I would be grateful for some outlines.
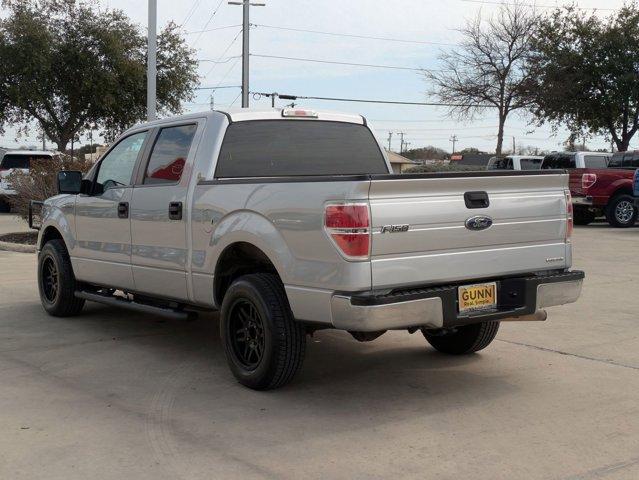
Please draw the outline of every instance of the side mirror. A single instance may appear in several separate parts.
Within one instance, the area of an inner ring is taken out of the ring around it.
[[[57,178],[58,182],[58,192],[61,194],[78,194],[82,192],[82,180],[83,174],[79,171],[60,171]]]

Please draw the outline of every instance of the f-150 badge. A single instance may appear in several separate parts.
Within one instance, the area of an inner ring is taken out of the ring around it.
[[[381,227],[381,232],[382,234],[387,233],[397,233],[406,232],[409,230],[410,226],[409,224],[403,224],[401,225],[385,225]]]

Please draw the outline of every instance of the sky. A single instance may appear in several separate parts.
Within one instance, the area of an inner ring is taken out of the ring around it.
[[[494,0],[262,0],[267,6],[251,7],[251,54],[304,58],[340,62],[434,69],[440,68],[439,55],[460,41],[459,26],[478,15],[487,17],[499,7]],[[421,74],[413,70],[337,65],[251,56],[250,90],[254,92],[276,92],[295,95],[421,102],[437,100],[428,96],[429,86]],[[321,110],[335,110],[362,114],[369,120],[377,135],[388,145],[389,132],[393,132],[391,148],[399,150],[399,132],[403,132],[410,149],[430,145],[451,151],[450,135],[458,137],[456,151],[471,146],[488,151],[495,150],[497,125],[496,114],[489,112],[471,121],[461,122],[449,117],[445,108],[428,106],[387,105],[309,100],[302,100],[298,105]],[[172,21],[182,26],[187,42],[196,49],[202,86],[238,86],[241,82],[241,60],[237,57],[241,52],[241,36],[242,6],[228,4],[226,0],[158,0],[158,29]],[[509,148],[514,140],[517,146],[531,146],[546,150],[560,150],[569,133],[561,129],[555,136],[550,127],[534,128],[530,118],[512,114],[506,124],[504,145]],[[147,20],[147,2],[142,0],[101,0],[104,7],[120,9],[145,28]],[[224,88],[214,91],[215,107],[240,106],[240,88]],[[598,8],[601,16],[623,5],[623,0],[582,0],[576,3],[582,8]],[[199,90],[194,100],[184,106],[185,113],[210,109],[211,90]],[[13,147],[36,143],[34,135],[16,140],[12,129],[8,129],[0,144]],[[287,30],[280,28],[318,31],[407,40],[415,43],[327,35]],[[592,149],[610,148],[604,137],[590,139],[587,143]],[[538,10],[566,3],[553,0],[536,0]],[[251,106],[270,106],[271,99],[250,97]],[[279,100],[275,105],[283,106],[290,102]]]

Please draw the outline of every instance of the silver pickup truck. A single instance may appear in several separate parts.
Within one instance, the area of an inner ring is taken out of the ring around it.
[[[560,171],[501,172],[497,171],[394,175],[382,148],[362,116],[295,109],[261,111],[208,112],[161,120],[133,127],[122,135],[89,173],[59,172],[59,195],[45,201],[38,243],[38,280],[42,306],[53,316],[78,315],[86,300],[182,319],[200,310],[220,310],[221,339],[231,371],[242,384],[255,389],[278,388],[291,380],[303,363],[306,335],[325,328],[348,330],[359,341],[371,341],[388,330],[420,331],[433,348],[449,354],[468,354],[484,348],[494,339],[501,321],[546,320],[545,308],[578,300],[584,273],[570,270],[572,218],[567,175]]]

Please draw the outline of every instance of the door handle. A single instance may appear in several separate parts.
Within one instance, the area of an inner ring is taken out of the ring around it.
[[[171,202],[169,205],[169,219],[174,220],[181,220],[182,218],[182,202]]]
[[[128,218],[129,212],[129,203],[127,202],[120,202],[118,205],[118,217],[121,218]]]

